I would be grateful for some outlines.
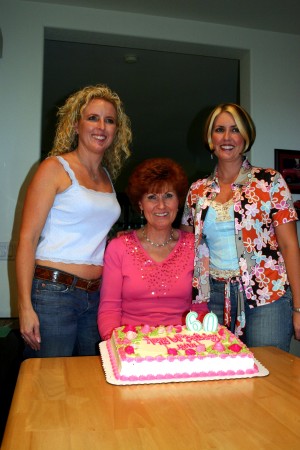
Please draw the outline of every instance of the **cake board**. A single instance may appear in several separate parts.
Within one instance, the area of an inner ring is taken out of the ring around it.
[[[107,341],[102,341],[99,346],[102,364],[107,382],[111,384],[118,385],[127,385],[150,384],[156,384],[176,382],[206,381],[218,380],[235,379],[241,379],[267,376],[269,372],[261,363],[254,358],[255,363],[258,368],[258,372],[254,374],[250,374],[225,376],[216,376],[179,378],[174,378],[159,380],[120,380],[115,377],[109,355],[107,347]]]

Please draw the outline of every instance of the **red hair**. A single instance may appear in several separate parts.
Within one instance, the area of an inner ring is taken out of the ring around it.
[[[183,206],[189,185],[187,176],[183,168],[178,163],[171,159],[167,158],[151,158],[145,160],[136,167],[129,178],[126,192],[133,206],[139,211],[138,203],[146,193],[160,193],[164,190],[174,190],[179,200],[179,206]]]

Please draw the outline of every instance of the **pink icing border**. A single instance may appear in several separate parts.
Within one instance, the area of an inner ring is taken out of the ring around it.
[[[252,375],[258,372],[258,368],[256,364],[254,364],[254,369],[249,369],[245,371],[240,370],[235,372],[236,371],[200,372],[195,372],[191,374],[179,373],[181,374],[169,374],[154,376],[155,375],[141,376],[133,376],[127,377],[119,374],[117,365],[112,349],[110,341],[107,341],[107,348],[113,372],[116,379],[123,381],[133,381],[162,380],[180,379],[199,378],[220,377],[224,377],[242,375]],[[148,358],[139,358],[134,361],[138,361],[149,360],[149,356]],[[171,361],[177,358],[172,357],[167,358]],[[250,357],[250,354],[244,354],[243,357]],[[208,355],[211,357],[216,357],[219,355]],[[159,360],[154,358],[150,358],[150,360]],[[188,359],[195,359],[195,357],[191,357]],[[128,358],[129,361],[132,361],[132,358]],[[182,359],[186,359],[186,357],[182,357]]]

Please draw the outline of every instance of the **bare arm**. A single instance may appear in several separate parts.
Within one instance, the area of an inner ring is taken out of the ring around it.
[[[31,301],[31,291],[35,260],[35,255],[37,244],[48,214],[60,185],[60,179],[62,172],[60,165],[56,160],[50,159],[41,163],[28,189],[24,205],[23,212],[19,243],[16,258],[16,267],[18,294],[18,302],[20,325],[20,330],[26,341],[33,349],[38,350],[40,347],[40,340],[39,321],[37,316],[33,309]]]
[[[275,228],[276,235],[279,245],[279,247],[284,259],[286,267],[288,279],[290,283],[293,299],[293,306],[300,309],[300,256],[299,245],[297,236],[296,223],[294,222],[290,222],[285,224],[280,225]],[[293,312],[293,321],[295,334],[295,338],[300,340],[300,312]]]

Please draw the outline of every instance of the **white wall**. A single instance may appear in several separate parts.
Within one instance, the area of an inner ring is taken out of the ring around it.
[[[3,48],[0,60],[0,98],[1,104],[0,119],[0,184],[0,284],[1,288],[0,307],[0,317],[17,316],[14,268],[14,247],[11,248],[12,259],[6,259],[6,244],[16,243],[20,212],[29,171],[40,157],[43,51],[44,27],[102,33],[168,41],[176,47],[175,41],[187,44],[199,45],[199,52],[219,56],[239,55],[241,62],[241,104],[249,110],[257,126],[257,141],[251,153],[251,163],[261,166],[274,166],[274,149],[278,148],[299,150],[300,96],[299,82],[300,76],[300,36],[275,33],[190,21],[97,10],[56,5],[48,5],[17,0],[0,0],[0,27],[3,37]],[[69,69],[76,70],[76,64]],[[294,195],[296,200],[300,195]]]

